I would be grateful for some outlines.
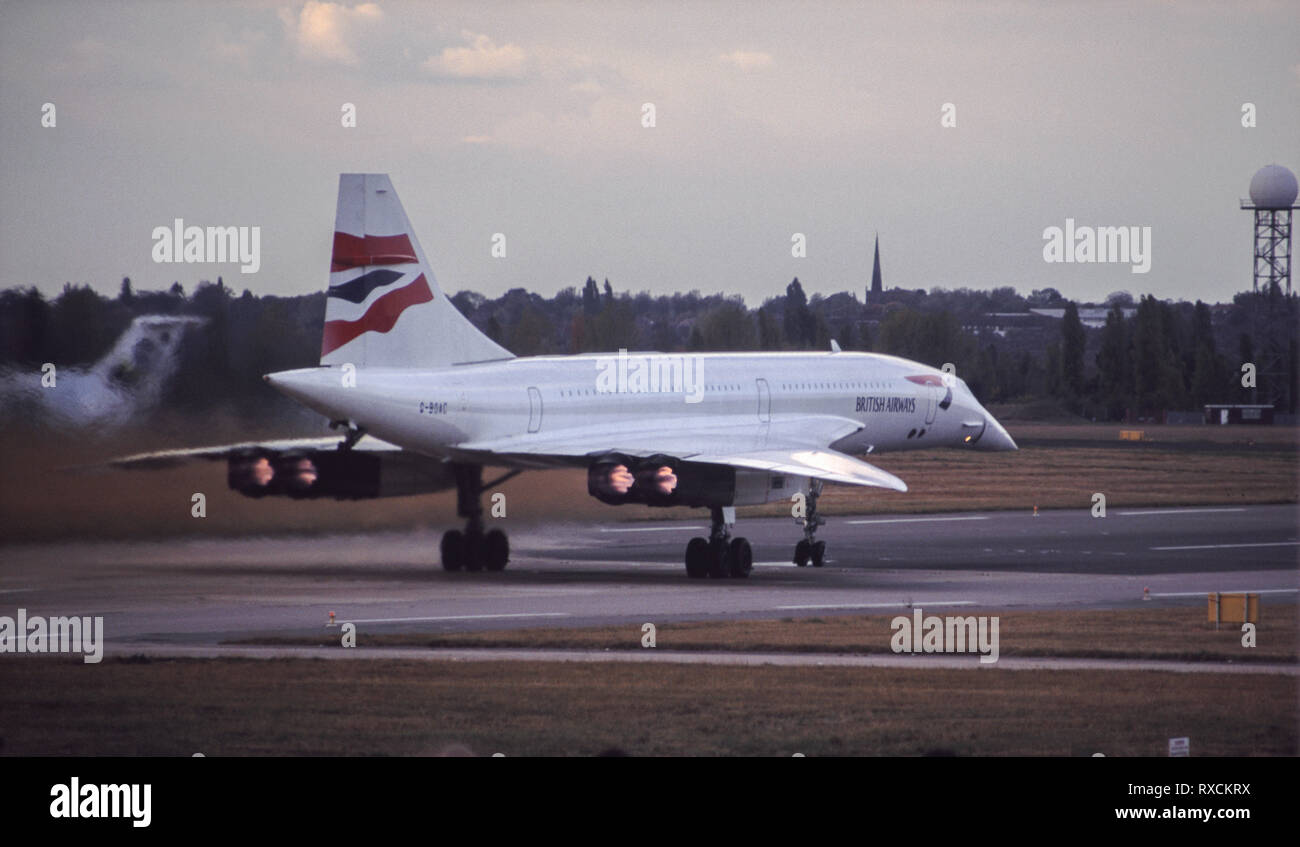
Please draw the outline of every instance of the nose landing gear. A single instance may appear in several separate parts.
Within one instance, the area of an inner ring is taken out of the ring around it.
[[[820,480],[814,479],[810,481],[806,502],[806,516],[795,521],[803,525],[804,538],[797,543],[794,550],[793,563],[799,567],[805,567],[810,564],[814,567],[823,567],[825,560],[825,542],[816,540],[815,535],[818,528],[825,524],[825,519],[817,512],[816,505],[824,484]]]

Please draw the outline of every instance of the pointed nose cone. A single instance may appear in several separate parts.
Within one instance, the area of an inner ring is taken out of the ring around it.
[[[1006,430],[992,415],[985,411],[986,427],[984,432],[976,446],[978,450],[995,451],[1014,451],[1019,449],[1017,445]]]

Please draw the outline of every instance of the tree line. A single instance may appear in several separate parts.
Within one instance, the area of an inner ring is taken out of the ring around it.
[[[1237,295],[1231,304],[1170,302],[1118,292],[1110,297],[1104,327],[1085,328],[1076,305],[1049,287],[1023,297],[1012,288],[887,290],[878,302],[864,302],[851,292],[808,297],[797,278],[752,309],[738,296],[690,292],[667,295],[621,292],[588,276],[583,286],[566,287],[550,298],[517,287],[494,299],[463,290],[451,300],[480,329],[518,356],[627,350],[670,352],[828,350],[833,339],[844,350],[888,353],[939,367],[950,363],[982,401],[998,403],[1048,400],[1073,413],[1102,420],[1198,409],[1209,402],[1250,402],[1262,392],[1282,394],[1281,411],[1295,411],[1297,391],[1296,298],[1277,293]],[[323,292],[290,297],[237,295],[219,278],[187,293],[178,282],[166,291],[136,291],[126,278],[114,299],[85,286],[68,285],[51,300],[32,287],[0,291],[0,367],[27,368],[50,362],[73,366],[90,364],[106,352],[135,316],[150,314],[195,315],[206,321],[187,335],[166,401],[182,409],[200,412],[219,406],[252,416],[282,408],[260,379],[263,373],[317,364],[325,302]],[[1063,319],[1036,318],[1011,329],[999,329],[997,315],[1021,316],[1031,307],[1064,309]],[[1271,361],[1273,368],[1261,368],[1255,391],[1241,385],[1241,363]],[[1290,333],[1261,333],[1261,321],[1292,326]]]

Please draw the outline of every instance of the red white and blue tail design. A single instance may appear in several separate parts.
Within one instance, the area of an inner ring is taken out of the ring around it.
[[[484,335],[457,311],[438,286],[387,174],[341,174],[320,363],[402,367],[438,367],[467,362],[511,358],[511,354]]]

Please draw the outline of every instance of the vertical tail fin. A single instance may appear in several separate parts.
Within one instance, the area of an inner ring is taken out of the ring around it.
[[[321,356],[321,364],[351,363],[359,366],[436,367],[466,362],[508,358],[513,355],[487,337],[469,322],[441,291],[387,174],[341,174]]]

